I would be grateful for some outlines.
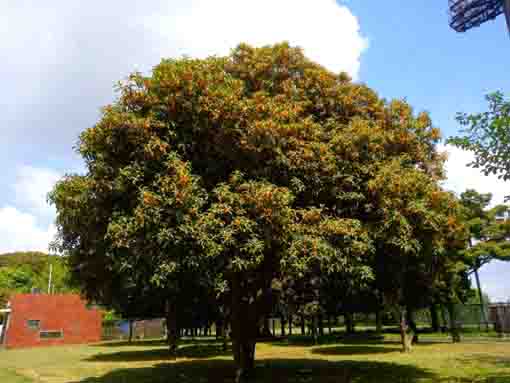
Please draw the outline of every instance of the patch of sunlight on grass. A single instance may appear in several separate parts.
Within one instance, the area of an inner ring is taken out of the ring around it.
[[[24,376],[18,374],[12,371],[7,369],[1,368],[0,371],[0,382],[5,383],[28,383],[32,382],[32,380]]]

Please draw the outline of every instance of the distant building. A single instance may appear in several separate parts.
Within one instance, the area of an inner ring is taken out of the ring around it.
[[[0,310],[4,317],[3,330],[0,334],[0,345],[9,348],[13,348],[86,343],[97,342],[101,340],[102,313],[97,309],[88,307],[85,301],[75,294],[50,295],[44,294],[16,294],[11,297],[7,309]]]

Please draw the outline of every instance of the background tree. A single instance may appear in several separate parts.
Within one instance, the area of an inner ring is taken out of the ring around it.
[[[488,110],[484,112],[471,114],[463,113],[458,113],[457,120],[462,127],[460,136],[452,137],[447,140],[447,142],[465,150],[473,151],[475,158],[469,166],[481,169],[485,175],[494,174],[505,180],[510,180],[510,101],[500,92],[495,92],[487,95],[485,98],[488,103]]]
[[[490,214],[487,210],[492,198],[491,193],[482,194],[471,188],[460,194],[460,201],[464,208],[464,215],[470,236],[469,241],[469,248],[467,251],[467,257],[466,261],[470,264],[472,272],[474,273],[479,297],[478,301],[480,305],[481,314],[481,318],[488,328],[486,313],[480,281],[479,274],[479,269],[491,260],[493,254],[480,250],[487,245],[478,245],[480,242],[485,240],[485,233],[487,229],[491,224]],[[474,244],[477,247],[473,248]]]
[[[488,330],[488,322],[486,308],[485,308],[479,275],[479,269],[484,265],[494,260],[510,260],[510,247],[508,244],[508,238],[510,238],[510,224],[507,219],[508,206],[504,205],[499,205],[489,209],[489,207],[492,197],[490,193],[483,194],[471,189],[464,191],[460,196],[460,201],[463,207],[463,216],[470,233],[469,246],[464,252],[465,256],[465,261],[469,267],[469,271],[474,274],[478,292],[478,300],[480,307],[482,320],[486,325]]]
[[[386,305],[399,311],[401,336],[404,351],[410,351],[416,328],[412,319],[414,311],[427,305],[433,295],[432,287],[442,275],[439,270],[451,261],[452,249],[463,249],[467,238],[461,220],[458,203],[453,195],[440,189],[433,177],[428,176],[426,172],[408,170],[404,172],[389,168],[385,174],[381,174],[381,179],[374,179],[374,184],[381,184],[380,194],[377,198],[382,207],[381,212],[385,217],[373,232],[378,236],[375,266],[378,290],[383,293]]]
[[[48,293],[48,286],[50,270],[51,265],[51,293],[59,293],[72,292],[76,291],[71,282],[69,272],[67,266],[65,257],[54,256],[38,252],[17,252],[11,253],[0,254],[0,306],[4,306],[12,293],[30,293],[34,288],[44,293]]]

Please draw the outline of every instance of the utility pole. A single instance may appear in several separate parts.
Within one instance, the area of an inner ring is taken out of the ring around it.
[[[51,262],[49,266],[49,270],[48,287],[48,294],[51,294],[52,275],[52,266]]]
[[[473,272],[474,272],[480,303],[479,302],[481,318],[486,328],[487,333],[489,330],[489,326],[488,319],[486,313],[483,294],[482,292],[480,280],[478,272],[481,266],[479,262],[480,261],[476,261]],[[469,242],[470,249],[473,245],[472,239],[470,237]]]
[[[487,333],[489,330],[489,325],[488,320],[486,314],[484,299],[481,287],[478,271],[479,267],[477,266],[474,270],[475,278],[477,286],[480,301],[480,305],[481,317],[484,323]]]

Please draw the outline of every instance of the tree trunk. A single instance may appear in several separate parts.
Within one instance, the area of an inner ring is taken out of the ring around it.
[[[418,343],[419,339],[418,334],[418,329],[415,321],[414,310],[410,308],[407,309],[409,328],[411,329],[412,333],[412,344],[414,344]]]
[[[232,288],[231,327],[233,356],[237,367],[235,383],[240,383],[245,382],[250,376],[254,368],[256,338],[258,330],[258,323],[257,312],[255,303],[250,304],[248,300],[243,300],[244,289],[239,275],[235,273],[232,278]]]
[[[132,343],[133,337],[133,320],[129,320],[128,322],[129,328],[129,335],[128,342],[131,343]]]
[[[316,345],[318,344],[318,338],[317,334],[318,324],[318,315],[313,315],[311,326],[311,330],[312,334],[313,344]]]
[[[171,360],[176,358],[178,342],[177,316],[177,308],[175,302],[170,300],[166,300],[166,316],[167,336],[167,340],[169,348],[169,353]]]
[[[269,338],[273,336],[274,334],[274,330],[273,328],[273,333],[272,335],[271,328],[270,324],[271,320],[268,314],[264,317],[263,324],[261,334],[260,334],[262,338]]]
[[[383,321],[382,323],[383,315],[383,311],[381,310],[377,310],[375,314],[376,316],[376,334],[378,335],[382,334],[383,328]]]
[[[402,347],[402,352],[407,353],[411,352],[412,348],[412,334],[409,334],[409,328],[407,322],[406,316],[406,312],[405,308],[401,307],[400,310],[400,331]]]
[[[323,318],[322,314],[318,314],[318,324],[319,334],[322,338],[324,335],[324,325]]]
[[[227,350],[228,332],[228,323],[225,319],[222,323],[222,350],[225,351]]]
[[[430,307],[431,323],[431,327],[433,332],[439,332],[440,330],[439,315],[437,310],[437,306],[436,304],[432,304]]]
[[[305,335],[305,319],[304,315],[301,315],[301,335]]]
[[[223,335],[223,325],[220,320],[216,320],[215,323],[215,333],[216,339],[220,339]]]
[[[281,336],[284,337],[286,336],[285,329],[285,319],[283,315],[281,315],[280,318],[280,324]]]
[[[489,331],[489,327],[488,320],[487,320],[485,307],[483,295],[482,291],[479,277],[478,268],[475,268],[474,271],[476,283],[480,301],[480,304],[481,318],[487,332]]]
[[[247,341],[243,340],[239,341],[234,338],[232,344],[233,348],[234,360],[237,366],[236,376],[235,381],[237,383],[242,383],[246,381],[250,376],[254,368],[255,352],[255,341]]]
[[[441,310],[442,317],[443,321],[442,332],[447,332],[447,330],[449,327],[448,322],[449,324],[447,317],[446,310],[444,307],[444,305],[442,305]]]
[[[344,316],[346,331],[347,334],[353,334],[355,331],[354,321],[353,314],[351,313],[345,313]]]
[[[293,316],[291,313],[289,316],[289,336],[292,336],[293,332]]]
[[[450,331],[452,338],[452,342],[454,343],[458,343],[461,341],[460,334],[458,327],[457,321],[454,304],[450,301],[447,305],[448,312],[450,321]]]
[[[328,315],[327,320],[328,330],[328,334],[331,335],[332,333],[332,328],[331,317],[332,316]]]

